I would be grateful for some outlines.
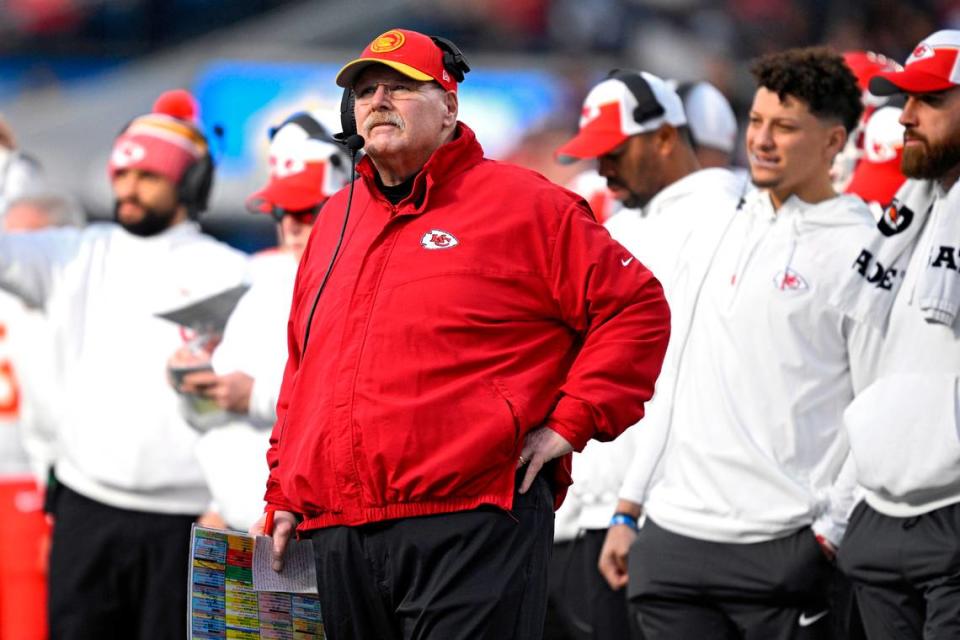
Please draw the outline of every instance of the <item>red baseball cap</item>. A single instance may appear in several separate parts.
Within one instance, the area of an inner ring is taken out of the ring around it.
[[[248,210],[255,213],[271,213],[276,208],[289,212],[303,211],[318,206],[348,182],[347,169],[349,163],[343,155],[342,148],[335,144],[318,119],[305,112],[294,115],[278,127],[273,133],[270,144],[270,177],[266,186],[248,197],[246,204]]]
[[[861,91],[869,91],[869,81],[879,73],[903,71],[903,67],[898,63],[883,55],[871,51],[857,50],[852,50],[842,53],[844,61],[854,74]]]
[[[889,71],[876,74],[870,81],[870,92],[879,96],[891,95],[898,93],[912,93],[917,94],[941,91],[960,85],[960,30],[942,30],[932,34],[916,46],[901,71]]]
[[[636,72],[618,70],[591,89],[584,101],[577,135],[555,151],[555,158],[562,163],[569,163],[581,159],[597,158],[611,151],[632,136],[655,130],[664,124],[678,127],[688,124],[681,99],[675,90],[660,78],[644,71]]]
[[[885,207],[889,204],[900,187],[906,179],[901,170],[901,162],[903,150],[903,136],[904,128],[899,122],[901,108],[887,106],[876,111],[867,122],[864,129],[863,144],[863,154],[855,169],[850,183],[845,192],[858,195],[867,202],[876,202]]]
[[[366,47],[358,58],[346,64],[337,74],[336,83],[342,87],[350,87],[363,70],[374,64],[382,64],[392,68],[406,76],[419,81],[436,81],[447,91],[457,91],[457,83],[444,66],[442,50],[431,37],[415,31],[400,29],[392,29],[378,36]]]

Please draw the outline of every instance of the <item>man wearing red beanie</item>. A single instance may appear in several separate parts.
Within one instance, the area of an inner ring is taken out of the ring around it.
[[[115,142],[109,164],[117,224],[94,224],[82,230],[66,229],[0,235],[0,285],[47,313],[60,353],[64,393],[57,417],[55,475],[58,482],[49,499],[55,520],[50,565],[49,621],[51,637],[63,640],[116,637],[165,640],[185,637],[187,566],[190,526],[210,499],[193,452],[196,434],[181,417],[176,395],[165,381],[166,357],[188,338],[178,326],[156,315],[239,284],[246,274],[245,256],[202,234],[193,220],[205,207],[213,170],[205,140],[193,122],[158,111],[133,120]]]
[[[473,132],[458,120],[458,84],[470,68],[452,42],[396,28],[379,36],[338,74],[336,83],[348,90],[344,122],[348,146],[365,144],[357,181],[328,200],[311,235],[296,282],[289,325],[289,354],[268,459],[267,509],[272,513],[276,569],[282,566],[284,547],[294,530],[313,539],[325,631],[331,639],[440,638],[537,640],[542,634],[546,601],[546,570],[552,542],[553,514],[569,483],[570,451],[582,449],[590,439],[611,440],[641,417],[660,368],[669,332],[669,313],[658,281],[596,222],[583,200],[532,172],[485,158]]]

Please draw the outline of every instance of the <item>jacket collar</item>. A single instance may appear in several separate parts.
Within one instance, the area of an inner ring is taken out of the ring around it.
[[[411,194],[397,206],[401,209],[412,209],[419,212],[424,209],[435,186],[447,181],[477,164],[483,159],[483,151],[474,133],[467,125],[458,121],[453,139],[435,150],[424,166],[416,176]],[[376,185],[375,179],[376,169],[370,158],[365,156],[358,164],[357,169],[367,188],[374,198],[387,202]]]

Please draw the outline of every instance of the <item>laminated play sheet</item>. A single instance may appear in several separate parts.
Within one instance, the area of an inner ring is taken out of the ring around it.
[[[325,638],[316,587],[315,571],[309,542],[299,542],[290,548],[284,572],[276,574],[269,566],[271,539],[264,537],[257,538],[237,532],[210,529],[193,525],[190,563],[188,621],[190,639],[295,640],[317,640]],[[265,582],[254,588],[255,573],[263,579],[257,582]],[[265,561],[266,567],[258,566]]]

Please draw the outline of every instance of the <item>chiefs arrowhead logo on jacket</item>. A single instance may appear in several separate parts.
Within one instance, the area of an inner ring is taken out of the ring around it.
[[[451,234],[441,230],[434,229],[424,234],[421,240],[421,245],[425,248],[430,250],[443,249],[451,249],[459,244],[458,240]]]
[[[792,269],[788,268],[777,273],[774,278],[774,284],[777,289],[782,290],[800,291],[809,288],[806,280],[798,273]]]

